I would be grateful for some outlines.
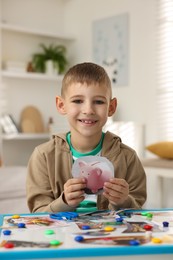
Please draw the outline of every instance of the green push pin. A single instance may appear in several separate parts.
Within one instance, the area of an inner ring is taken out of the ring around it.
[[[50,243],[51,246],[57,246],[61,244],[62,243],[58,240],[51,240]]]
[[[151,220],[153,216],[153,214],[152,213],[148,213],[147,215],[147,219]]]
[[[140,214],[143,216],[147,216],[148,214],[149,213],[145,211]]]
[[[55,233],[54,230],[45,230],[45,235],[51,235]]]

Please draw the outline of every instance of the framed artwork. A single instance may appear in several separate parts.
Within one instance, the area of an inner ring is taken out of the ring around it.
[[[0,118],[0,124],[4,133],[7,134],[17,134],[19,132],[16,124],[14,121],[14,120],[11,115],[7,114],[6,114],[1,117]]]
[[[124,86],[128,84],[128,48],[129,44],[128,39],[129,32],[128,31],[128,25],[129,21],[128,14],[124,13],[126,14],[117,15],[113,17],[108,18],[99,20],[93,22],[93,61],[98,64],[104,67],[108,74],[111,80],[113,86]]]

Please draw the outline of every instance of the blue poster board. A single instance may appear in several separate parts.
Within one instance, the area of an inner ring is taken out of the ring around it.
[[[173,260],[173,209],[167,209],[163,210],[149,210],[138,211],[124,210],[122,215],[116,213],[115,226],[112,224],[112,219],[107,218],[107,214],[100,219],[92,222],[96,224],[101,222],[105,222],[107,227],[110,222],[110,226],[114,226],[114,230],[110,231],[105,235],[103,225],[100,229],[93,226],[89,231],[97,233],[90,235],[88,235],[88,229],[83,229],[77,225],[78,221],[60,219],[56,216],[65,216],[66,213],[54,214],[52,219],[50,214],[22,214],[17,216],[20,217],[16,219],[16,215],[0,215],[0,259],[2,260],[6,259],[10,260],[25,259],[56,259],[60,260],[65,258],[70,259],[90,259],[100,259],[104,260],[109,259],[118,259],[121,255],[121,260],[147,259],[157,260],[162,259],[169,260]],[[149,235],[146,230],[138,232],[130,229],[134,227],[136,230],[136,223],[142,223],[148,227],[152,225],[153,229]],[[164,229],[162,226],[162,221],[169,221],[169,228]],[[26,228],[19,228],[16,224],[21,222],[26,224]],[[128,242],[133,241],[136,236],[138,241],[142,242],[140,244],[132,243],[134,244]],[[153,238],[161,239],[160,243],[151,242]],[[119,225],[117,220],[121,218],[123,219],[123,223]],[[9,235],[3,233],[8,230],[11,230],[11,234]],[[9,245],[11,244],[15,245],[12,247],[5,247],[5,245]],[[83,221],[85,228],[87,224],[87,220]],[[102,235],[98,236],[99,229]],[[84,240],[77,239],[83,237]],[[127,238],[128,243],[124,242]],[[56,244],[57,240],[61,243]],[[151,215],[153,215],[153,219],[151,219]],[[129,239],[133,236],[133,240]],[[164,242],[163,238],[167,238]],[[150,214],[150,219],[147,218]],[[113,216],[111,211],[111,218]],[[99,241],[101,238],[101,244]],[[169,235],[170,240],[168,240]]]

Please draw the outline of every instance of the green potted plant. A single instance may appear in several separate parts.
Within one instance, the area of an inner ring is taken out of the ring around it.
[[[52,62],[54,71],[57,73],[55,74],[62,74],[65,70],[67,64],[66,53],[66,47],[62,45],[56,45],[50,44],[48,47],[43,44],[40,44],[41,49],[42,47],[42,52],[33,54],[32,59],[32,65],[35,72],[47,73],[46,66],[47,62]]]

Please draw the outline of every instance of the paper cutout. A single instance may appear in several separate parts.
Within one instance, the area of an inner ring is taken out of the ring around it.
[[[85,156],[87,157],[82,157],[77,159],[74,163],[72,169],[72,173],[73,177],[77,178],[82,177],[80,178],[85,178],[87,182],[87,188],[85,189],[85,193],[90,194],[100,194],[103,190],[104,183],[109,181],[110,179],[114,177],[114,168],[112,164],[107,158],[98,156]]]

